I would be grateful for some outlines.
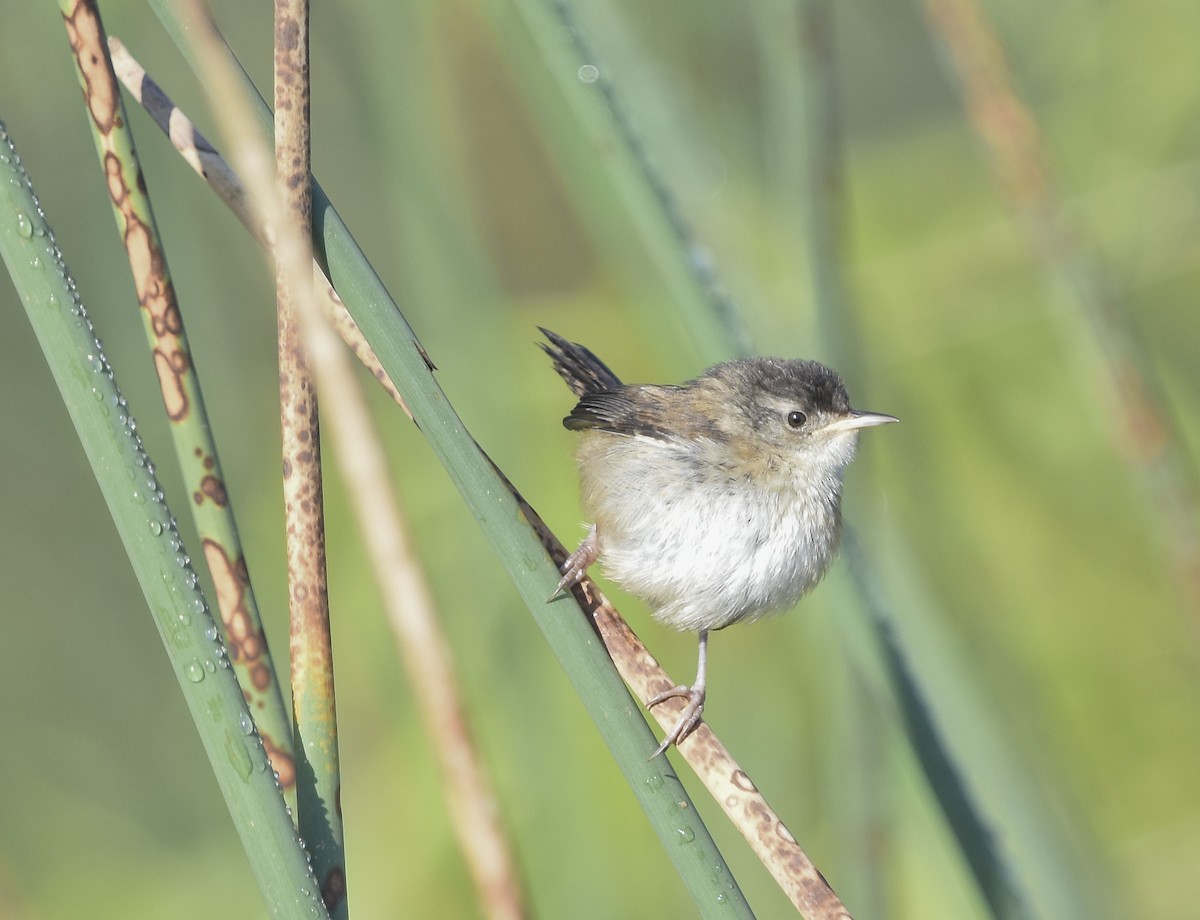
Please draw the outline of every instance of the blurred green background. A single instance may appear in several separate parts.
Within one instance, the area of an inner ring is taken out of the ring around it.
[[[1069,298],[1047,276],[1005,206],[918,5],[875,2],[837,8],[851,294],[863,365],[846,375],[856,405],[901,416],[903,425],[868,433],[846,483],[852,519],[885,576],[882,595],[940,625],[951,657],[1047,812],[1113,916],[1200,917],[1193,889],[1200,856],[1200,614],[1176,586],[1156,516],[1111,434],[1105,406],[1080,362]],[[485,0],[316,4],[313,13],[314,169],[439,367],[439,379],[469,428],[568,545],[582,535],[569,435],[558,423],[572,399],[533,344],[538,323],[591,346],[627,381],[681,381],[711,362],[670,304],[675,292],[603,170],[614,149],[590,142],[530,37],[516,6]],[[0,917],[261,917],[262,905],[138,588],[19,303],[3,281],[0,346],[0,579],[5,603],[0,665]],[[1195,476],[1199,451],[1200,87],[1196,62],[1200,9],[1192,0],[989,4],[1021,91],[1039,122],[1066,209],[1151,361]],[[410,520],[456,654],[478,741],[492,766],[536,914],[543,917],[689,917],[694,909],[529,616],[417,431],[373,390]],[[611,2],[582,11],[601,66],[766,353],[816,357],[811,282],[803,236],[802,110],[787,73],[789,7],[767,1],[745,5]],[[844,741],[845,706],[862,705],[835,626],[848,579],[842,564],[796,614],[713,637],[707,717],[846,901],[894,917],[981,917],[979,899],[893,720],[877,719],[869,791],[857,803],[871,824],[872,862],[845,840],[845,787],[865,756]],[[351,910],[361,916],[474,916],[477,909],[447,824],[432,762],[332,464],[326,489]],[[255,246],[138,110],[130,112],[260,599],[276,651],[287,648],[271,281]],[[123,253],[116,237],[56,5],[8,4],[0,19],[0,106],[180,517],[185,513]],[[105,3],[106,25],[216,141],[193,79],[144,4]],[[270,5],[221,2],[213,8],[242,61],[269,95]],[[698,789],[697,801],[759,917],[792,915],[773,883]],[[695,639],[654,625],[638,601],[615,598],[674,676],[691,676]]]

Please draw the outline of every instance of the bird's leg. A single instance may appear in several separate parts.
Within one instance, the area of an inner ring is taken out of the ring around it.
[[[673,744],[677,744],[689,734],[700,721],[706,697],[706,666],[708,630],[703,630],[699,634],[698,664],[696,678],[691,686],[679,685],[658,694],[646,703],[648,709],[668,699],[678,697],[686,697],[688,702],[674,726],[666,735],[659,746],[651,756],[652,759],[662,753]]]
[[[598,558],[599,552],[596,524],[592,524],[587,535],[579,546],[567,559],[561,569],[563,574],[553,594],[548,598],[547,602],[553,601],[583,579],[587,570]]]

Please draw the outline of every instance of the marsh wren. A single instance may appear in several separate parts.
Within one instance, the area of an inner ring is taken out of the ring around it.
[[[657,620],[677,629],[699,633],[698,673],[690,686],[678,685],[650,699],[648,708],[672,697],[686,697],[688,705],[652,757],[684,738],[699,722],[705,702],[708,633],[793,605],[819,582],[835,555],[841,532],[840,497],[843,472],[853,457],[859,429],[899,421],[893,416],[852,409],[840,375],[816,361],[756,358],[720,363],[696,378],[678,386],[626,385],[588,349],[543,328],[549,344],[540,344],[579,401],[562,424],[582,434],[577,455],[584,507],[594,520],[585,539],[565,563],[555,597],[581,580],[597,559],[611,580],[648,604]]]

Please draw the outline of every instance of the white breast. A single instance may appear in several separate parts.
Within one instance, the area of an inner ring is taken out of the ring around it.
[[[601,565],[609,578],[649,603],[658,619],[678,629],[715,629],[792,605],[819,581],[834,556],[840,532],[839,500],[842,457],[818,470],[779,469],[752,477],[736,476],[698,460],[693,446],[655,439],[594,433],[580,447],[583,498],[597,525]]]

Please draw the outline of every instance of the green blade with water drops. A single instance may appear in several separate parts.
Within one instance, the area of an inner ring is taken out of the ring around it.
[[[3,122],[0,124],[0,251],[44,353],[134,569],[263,896],[272,918],[327,917],[317,886],[228,659],[208,607],[126,403]]]

